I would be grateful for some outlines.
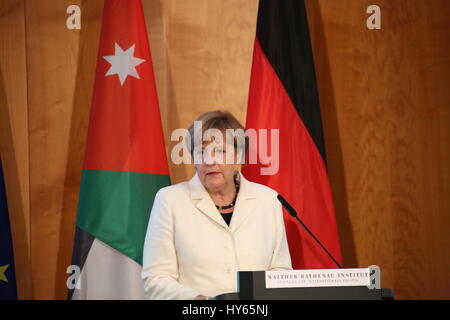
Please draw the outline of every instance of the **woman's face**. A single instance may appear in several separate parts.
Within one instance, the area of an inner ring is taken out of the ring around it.
[[[234,185],[234,174],[238,169],[237,159],[238,159],[234,146],[229,144],[212,141],[214,142],[204,142],[201,148],[197,152],[197,156],[202,158],[201,163],[195,165],[196,170],[201,182],[208,191],[216,192],[224,189],[231,184]]]

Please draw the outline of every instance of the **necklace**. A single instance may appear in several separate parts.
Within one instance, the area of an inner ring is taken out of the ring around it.
[[[233,200],[229,205],[221,206],[215,205],[218,210],[224,210],[232,208],[235,204],[237,199],[237,195],[239,191],[239,184],[236,179],[234,180],[236,189],[236,193]]]

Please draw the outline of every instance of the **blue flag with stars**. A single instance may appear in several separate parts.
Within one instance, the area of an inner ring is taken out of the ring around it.
[[[11,233],[9,219],[5,185],[3,175],[2,163],[0,158],[0,300],[10,300],[17,299],[17,293],[15,273],[14,265],[13,250]]]

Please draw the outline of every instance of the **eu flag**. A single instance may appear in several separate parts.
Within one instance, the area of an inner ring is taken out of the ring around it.
[[[12,240],[9,219],[7,202],[6,193],[3,175],[2,163],[0,158],[0,300],[10,300],[17,299],[17,293],[15,273]]]

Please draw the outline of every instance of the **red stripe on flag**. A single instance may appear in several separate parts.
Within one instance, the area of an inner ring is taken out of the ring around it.
[[[122,1],[118,0],[107,0],[105,4],[96,75],[85,158],[84,169],[91,169],[121,171],[128,171],[169,175],[158,101],[151,57],[141,0]],[[128,74],[122,85],[118,74],[106,75],[112,64],[106,60],[104,56],[114,56],[116,52],[115,44],[125,51],[135,45],[133,57],[146,60],[135,67],[139,79]]]
[[[334,211],[332,196],[324,163],[312,139],[293,105],[282,84],[262,50],[257,39],[254,48],[246,127],[257,129],[279,129],[280,141],[279,150],[280,158],[278,174],[272,175],[260,175],[261,164],[246,165],[243,170],[246,177],[250,180],[269,186],[285,197],[298,212],[299,216],[338,261],[342,261]],[[286,229],[293,267],[299,269],[336,268],[334,263],[288,213],[284,212]]]

